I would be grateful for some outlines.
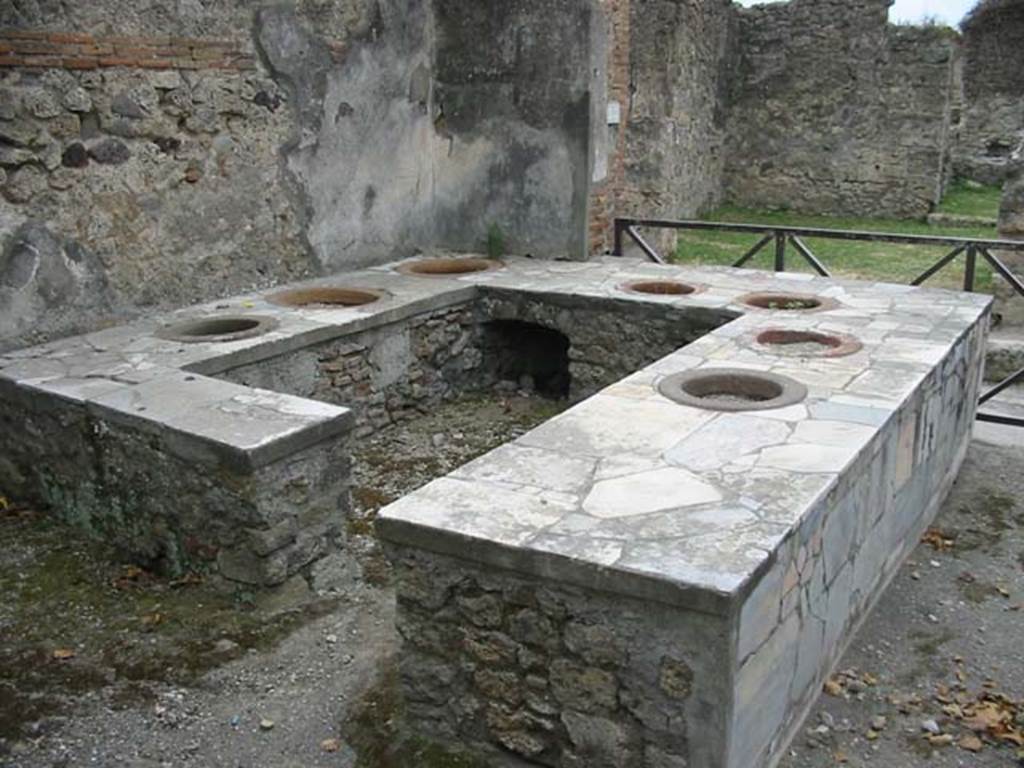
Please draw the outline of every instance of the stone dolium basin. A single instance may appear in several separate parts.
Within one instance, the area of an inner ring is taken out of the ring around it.
[[[431,258],[414,260],[402,263],[395,270],[401,273],[418,276],[425,276],[442,277],[501,269],[505,265],[499,260],[474,257],[466,257],[464,258]]]
[[[188,343],[222,343],[258,337],[276,328],[278,324],[274,318],[256,315],[222,315],[195,318],[172,324],[158,331],[156,335],[163,339]]]
[[[267,296],[267,301],[280,306],[297,307],[349,307],[366,305],[380,300],[384,293],[375,289],[355,288],[336,286],[318,286],[316,287],[300,288],[278,291]]]

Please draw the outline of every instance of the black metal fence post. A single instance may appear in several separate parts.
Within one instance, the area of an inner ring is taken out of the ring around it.
[[[625,220],[615,218],[613,226],[613,242],[612,255],[621,257],[623,254],[623,233],[627,225]]]
[[[774,235],[775,239],[774,272],[785,272],[785,253],[786,249],[787,233],[781,230],[776,230]]]
[[[977,253],[977,247],[973,244],[969,244],[967,248],[966,253],[964,276],[964,291],[969,292],[974,292],[975,288]]]

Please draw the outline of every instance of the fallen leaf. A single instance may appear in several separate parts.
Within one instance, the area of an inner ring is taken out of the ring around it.
[[[942,710],[946,715],[958,719],[963,719],[963,712],[960,706],[954,703],[951,703],[943,706]]]
[[[944,551],[951,550],[954,546],[954,540],[946,535],[940,530],[936,528],[929,528],[922,537],[921,541],[927,544],[937,551]]]
[[[54,650],[52,653],[52,657],[56,660],[68,660],[75,657],[76,653],[73,649],[67,648],[60,648]]]
[[[166,617],[165,615],[159,612],[152,612],[154,613],[147,614],[141,617],[140,621],[144,627],[154,627],[162,623]]]
[[[323,751],[332,753],[338,751],[341,746],[340,740],[336,738],[329,738],[321,741],[320,746]]]
[[[825,682],[824,689],[827,694],[836,697],[841,697],[843,694],[843,687],[838,681],[832,678]]]
[[[10,504],[8,500],[5,496],[0,496],[0,511],[6,511],[10,508]]]
[[[996,734],[998,738],[1011,743],[1018,747],[1024,747],[1024,734],[1015,729],[1011,729],[1004,732]]]
[[[998,706],[993,703],[986,702],[974,709],[970,716],[964,719],[964,725],[974,731],[983,732],[997,727],[1006,719],[1006,714],[1002,712]]]
[[[879,733],[872,729],[868,729],[865,735],[865,738],[870,741],[878,740],[879,736]]]
[[[953,743],[954,738],[952,734],[934,734],[927,737],[930,744],[934,746],[947,746]]]
[[[962,749],[973,752],[979,752],[984,746],[982,741],[977,736],[971,735],[966,735],[958,742],[958,746]]]
[[[121,574],[112,580],[112,586],[117,589],[127,589],[149,578],[150,574],[140,567],[133,565],[127,565],[122,568]]]
[[[203,583],[203,578],[201,574],[194,572],[189,572],[182,576],[169,582],[169,587],[176,588],[197,585]]]

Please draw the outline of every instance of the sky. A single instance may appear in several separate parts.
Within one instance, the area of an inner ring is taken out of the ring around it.
[[[926,17],[936,17],[941,21],[951,26],[956,27],[964,16],[975,4],[978,0],[896,0],[890,11],[890,20],[894,22],[918,22]],[[752,5],[765,2],[765,0],[738,0],[743,5]]]

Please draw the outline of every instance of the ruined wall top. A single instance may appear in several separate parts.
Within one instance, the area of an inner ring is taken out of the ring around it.
[[[955,37],[947,28],[894,26],[888,23],[889,0],[792,0],[788,3],[755,6],[739,12],[738,61],[732,81],[726,163],[726,196],[734,203],[748,207],[787,208],[811,212],[907,217],[925,215],[939,195],[947,174],[944,160],[952,68],[956,54]]]
[[[1024,4],[1018,0],[987,0],[976,7],[963,23],[965,56],[964,88],[967,99],[999,94],[1024,96],[1024,13]]]

